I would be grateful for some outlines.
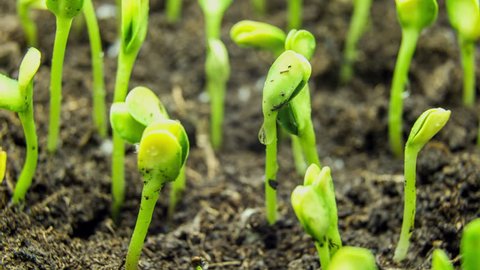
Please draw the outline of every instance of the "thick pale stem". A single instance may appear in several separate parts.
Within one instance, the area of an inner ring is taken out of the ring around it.
[[[225,82],[219,81],[212,78],[208,78],[207,87],[211,104],[211,140],[213,148],[217,150],[221,147],[222,143],[222,136],[223,132],[222,130],[224,109],[225,89]]]
[[[205,15],[205,26],[206,36],[207,40],[212,39],[220,39],[220,35],[222,18],[222,14],[213,14],[210,16]]]
[[[395,251],[394,260],[399,261],[403,260],[406,256],[410,242],[409,241],[414,228],[414,223],[416,208],[416,162],[418,153],[418,149],[411,149],[411,147],[405,147],[405,153],[404,172],[405,176],[404,193],[404,210],[402,226],[400,237],[397,247]]]
[[[304,175],[306,171],[308,165],[307,164],[303,154],[302,148],[299,137],[295,136],[296,135],[291,135],[292,151],[294,162],[296,170],[299,175]]]
[[[56,20],[56,31],[53,52],[51,72],[50,91],[50,118],[47,146],[48,152],[56,152],[58,145],[58,140],[60,124],[62,91],[62,74],[65,50],[68,39],[69,33],[71,27],[72,19],[57,17]]]
[[[176,180],[172,183],[170,194],[169,206],[168,211],[168,216],[171,221],[172,218],[177,204],[180,200],[183,192],[185,190],[186,184],[185,165],[184,165],[179,173],[179,175]]]
[[[395,68],[392,84],[389,108],[388,122],[389,126],[389,142],[392,151],[396,157],[401,157],[403,145],[402,128],[403,100],[403,95],[406,82],[407,84],[409,67],[413,56],[419,35],[418,31],[411,29],[404,29],[402,32],[402,40]]]
[[[277,218],[277,202],[276,193],[277,183],[276,176],[278,168],[277,159],[277,138],[275,137],[270,143],[266,145],[266,154],[265,173],[266,171],[265,180],[265,185],[266,207],[267,222],[272,225],[276,222]],[[276,135],[276,130],[271,133]]]
[[[23,1],[19,1],[17,0],[17,11],[20,21],[22,27],[25,34],[25,37],[27,41],[27,45],[31,47],[37,47],[37,29],[36,25],[33,20],[29,17],[30,6],[25,4],[24,3]]]
[[[327,243],[320,243],[317,241],[315,241],[315,246],[317,250],[320,262],[321,268],[322,269],[328,269],[328,266],[330,262],[330,253],[329,248]]]
[[[305,157],[308,165],[313,164],[318,165],[316,166],[321,167],[317,151],[316,144],[315,134],[311,118],[306,121],[305,126],[303,133],[302,135],[301,133],[300,141],[303,151]]]
[[[459,39],[461,54],[461,59],[463,70],[463,103],[468,107],[473,107],[475,102],[475,47],[474,42],[468,41],[461,37]]]
[[[289,0],[288,3],[288,29],[298,29],[301,27],[302,23],[302,9],[303,1],[301,0]]]
[[[90,42],[92,67],[93,81],[93,117],[95,125],[101,137],[105,138],[107,134],[106,107],[105,104],[105,88],[104,83],[103,60],[103,54],[99,29],[97,20],[92,2],[92,0],[85,0],[84,2],[83,11],[87,25]]]
[[[180,17],[182,6],[182,0],[167,0],[166,5],[166,13],[167,21],[171,23],[177,22]]]

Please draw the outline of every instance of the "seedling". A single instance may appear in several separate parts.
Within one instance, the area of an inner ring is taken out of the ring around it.
[[[365,31],[369,20],[370,10],[372,0],[353,0],[354,7],[353,14],[351,19],[350,24],[345,43],[343,58],[343,61],[340,73],[340,77],[341,81],[345,83],[350,81],[353,75],[353,64],[357,58],[357,49],[356,47],[358,42]]]
[[[338,219],[333,182],[331,176],[329,167],[325,167],[321,170],[317,165],[313,164],[307,170],[304,180],[304,186],[297,186],[292,193],[291,198],[292,206],[296,215],[306,232],[314,239],[316,248],[318,252],[322,269],[328,269],[331,257],[343,246],[338,229]]]
[[[376,270],[377,268],[375,258],[370,250],[362,248],[357,247],[345,246],[336,252],[331,261],[327,270]]]
[[[302,12],[303,6],[303,0],[288,0],[288,29],[292,30],[293,29],[298,29],[301,27],[302,23],[302,16],[303,10]]]
[[[182,8],[182,0],[167,0],[166,3],[166,17],[168,22],[173,23],[177,22],[180,17]]]
[[[447,12],[451,25],[457,32],[461,54],[463,70],[463,101],[466,106],[473,107],[475,102],[475,42],[480,38],[480,9],[478,0],[447,0],[446,3]]]
[[[0,146],[0,184],[2,183],[5,176],[6,170],[7,153],[5,151],[4,152]]]
[[[204,14],[205,24],[205,29],[206,37],[207,41],[211,39],[220,39],[221,21],[222,23],[223,16],[228,7],[229,7],[234,0],[199,0],[199,4]]]
[[[237,23],[231,28],[230,35],[231,39],[239,46],[244,47],[251,47],[271,51],[277,58],[285,49],[285,43],[286,35],[283,30],[270,24],[254,21],[244,20]]]
[[[224,109],[224,104],[226,85],[230,75],[230,67],[227,49],[221,40],[215,39],[208,39],[208,49],[205,67],[207,83],[207,90],[210,98],[211,106],[211,138],[213,149],[219,149],[222,143],[222,129]]]
[[[35,23],[30,16],[30,9],[47,9],[46,5],[45,0],[17,0],[17,13],[22,27],[25,34],[26,39],[28,46],[32,47],[36,47],[38,43],[37,32],[37,28]]]
[[[49,152],[56,152],[58,145],[58,139],[60,124],[61,103],[62,93],[62,74],[65,51],[70,30],[73,19],[81,10],[83,6],[83,0],[46,0],[47,8],[56,16],[56,30],[53,51],[51,72],[50,89],[50,118],[48,135],[47,148]]]
[[[132,144],[138,144],[146,127],[153,123],[170,119],[162,103],[150,89],[143,87],[136,87],[129,92],[125,102],[118,102],[113,104],[111,109],[110,118],[113,130],[122,138],[126,141]],[[185,188],[185,170],[183,166],[176,181],[173,183],[170,196],[169,217],[172,217],[176,206]]]
[[[434,135],[440,131],[447,122],[450,116],[451,111],[440,108],[436,108],[434,109],[430,109],[421,114],[413,126],[405,146],[405,150],[404,173],[405,177],[404,196],[404,210],[402,227],[399,242],[395,251],[394,260],[396,261],[400,261],[404,259],[408,250],[410,237],[413,231],[416,207],[416,191],[415,187],[416,175],[416,162],[418,154],[424,146]]]
[[[30,48],[26,54],[20,66],[18,81],[12,79],[0,74],[0,108],[9,110],[17,113],[20,119],[24,131],[26,143],[26,157],[24,165],[15,188],[12,200],[12,204],[18,204],[24,200],[27,191],[31,184],[36,169],[38,158],[38,143],[34,121],[33,106],[33,79],[40,65],[41,54],[36,48]],[[3,175],[5,168],[1,169],[1,164],[5,164],[6,157],[6,153],[0,155],[0,178],[3,179]]]
[[[422,30],[433,23],[436,19],[438,10],[438,6],[436,0],[396,0],[397,13],[400,24],[402,28],[402,40],[395,67],[391,90],[388,121],[389,127],[389,140],[391,149],[396,157],[401,157],[403,144],[402,131],[403,97],[405,85],[408,79],[408,72],[411,60],[413,56],[418,38]]]
[[[134,63],[141,47],[145,39],[148,27],[148,20],[149,0],[123,0],[121,3],[121,42],[118,60],[116,77],[114,95],[114,102],[121,102],[125,101],[128,89],[129,82]],[[114,129],[113,134],[112,173],[112,193],[113,197],[112,208],[113,219],[117,219],[124,200],[124,189],[125,185],[124,174],[124,154],[125,148],[123,140]]]
[[[160,191],[167,182],[174,181],[179,175],[188,155],[189,145],[188,139],[185,131],[180,122],[168,119],[164,119],[153,123],[147,126],[144,131],[138,149],[138,170],[142,175],[144,182],[141,201],[140,208],[135,227],[130,243],[126,259],[126,269],[129,270],[137,269],[138,262],[154,209]]]
[[[461,260],[462,270],[475,270],[480,269],[480,218],[477,218],[465,226],[463,232],[460,249],[461,255],[462,255]]]
[[[447,255],[444,251],[440,249],[435,249],[432,255],[432,270],[454,270],[454,268]]]

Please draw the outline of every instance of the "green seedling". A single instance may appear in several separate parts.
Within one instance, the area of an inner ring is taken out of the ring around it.
[[[449,258],[446,253],[443,250],[439,249],[435,249],[432,255],[432,270],[454,270],[454,268]]]
[[[250,0],[251,4],[255,12],[258,16],[264,16],[266,13],[266,0]]]
[[[168,22],[170,23],[174,23],[178,21],[181,15],[182,5],[182,0],[167,0],[166,3],[166,17]]]
[[[215,39],[220,39],[221,24],[224,14],[227,9],[231,4],[234,0],[198,0],[201,8],[204,14],[205,22],[205,26],[206,40]]]
[[[118,59],[114,95],[114,103],[125,101],[127,93],[131,74],[135,61],[146,36],[148,27],[148,22],[149,0],[121,0],[121,42]],[[125,185],[124,172],[124,162],[125,148],[123,140],[114,129],[113,136],[112,171],[112,193],[113,197],[112,208],[112,215],[116,221],[124,200],[124,189]]]
[[[291,198],[292,206],[296,215],[305,231],[314,239],[319,256],[322,269],[328,269],[331,258],[337,253],[342,246],[340,235],[338,229],[338,219],[333,182],[329,167],[325,167],[321,170],[317,165],[313,164],[307,169],[304,180],[303,186],[297,186],[292,193]]]
[[[110,116],[110,120],[114,131],[122,138],[129,143],[134,144],[138,144],[146,127],[153,123],[170,119],[163,105],[156,95],[150,89],[143,87],[136,87],[130,91],[126,98],[126,102],[117,102],[112,105]],[[178,177],[174,182],[171,189],[169,210],[168,211],[169,217],[172,217],[176,206],[185,188],[186,182],[184,168],[183,166]]]
[[[32,47],[36,47],[38,44],[37,31],[37,27],[35,23],[30,16],[31,9],[47,9],[45,0],[17,0],[17,13],[22,27],[25,34],[26,39],[28,46]]]
[[[303,0],[288,0],[288,29],[292,30],[293,29],[297,29],[301,27],[302,23],[302,16],[303,10],[302,12],[303,6]]]
[[[7,153],[5,151],[4,152],[0,146],[0,184],[2,183],[6,173],[6,169]]]
[[[400,24],[402,28],[402,40],[396,63],[393,77],[389,107],[388,123],[389,135],[389,141],[392,152],[397,157],[401,157],[403,144],[402,129],[403,97],[406,83],[408,79],[408,72],[411,60],[413,56],[418,38],[422,30],[433,23],[436,19],[438,10],[438,6],[436,0],[396,0],[397,13]]]
[[[340,78],[343,83],[349,82],[353,75],[353,64],[357,58],[357,50],[356,46],[366,29],[369,19],[370,11],[372,0],[353,0],[354,7],[353,14],[351,19],[350,24],[345,43],[344,51],[343,56],[343,62],[341,68],[340,74]]]
[[[50,87],[50,111],[49,116],[50,118],[47,145],[48,152],[56,152],[58,145],[58,140],[60,124],[61,103],[62,93],[62,74],[65,51],[71,26],[74,17],[79,14],[83,6],[83,0],[46,0],[47,8],[56,16],[56,29],[52,61]]]
[[[336,252],[331,261],[327,269],[328,270],[374,270],[378,269],[376,265],[375,258],[371,251],[367,249],[357,247],[345,246]]]
[[[288,127],[292,130],[296,128],[295,116],[289,104],[301,91],[307,83],[311,73],[311,66],[307,59],[302,55],[288,49],[278,57],[271,67],[268,73],[263,90],[263,101],[262,108],[264,119],[263,125],[259,134],[259,139],[266,147],[265,178],[266,206],[266,213],[268,222],[272,224],[276,222],[276,189],[277,185],[276,176],[278,168],[277,159],[277,121]]]
[[[251,47],[271,51],[277,58],[285,49],[285,43],[286,35],[283,30],[279,28],[269,24],[255,21],[248,20],[244,20],[237,23],[231,28],[230,33],[231,38],[238,46],[243,47]]]
[[[138,149],[138,169],[142,176],[144,181],[140,208],[135,227],[130,243],[126,259],[126,269],[129,270],[137,269],[138,262],[154,209],[160,191],[166,183],[174,181],[179,175],[188,155],[189,147],[188,139],[185,131],[180,122],[168,119],[164,119],[153,123],[147,126],[144,131]]]
[[[462,270],[475,270],[480,269],[480,218],[477,218],[465,226],[463,232],[461,241],[460,252],[462,256],[461,260]]]
[[[224,109],[224,103],[226,87],[227,82],[230,76],[230,67],[227,49],[221,40],[215,39],[208,39],[208,47],[205,67],[207,83],[207,90],[210,98],[211,106],[211,138],[213,149],[219,149],[222,143],[222,129]]]
[[[27,191],[31,184],[36,169],[38,158],[38,142],[34,120],[33,105],[33,79],[40,65],[41,55],[39,51],[34,48],[30,48],[26,54],[20,66],[18,81],[12,79],[0,74],[0,108],[12,111],[17,113],[20,119],[24,131],[26,143],[26,157],[24,165],[15,188],[12,200],[12,204],[18,204],[24,200]],[[0,159],[6,159],[6,155],[2,154],[3,158]]]
[[[457,33],[461,54],[461,58],[463,69],[463,101],[466,106],[473,107],[475,102],[475,43],[480,37],[480,9],[478,0],[447,0],[446,3],[447,13],[451,24]]]
[[[400,238],[397,247],[395,251],[394,260],[399,261],[403,260],[406,256],[410,242],[408,242],[413,231],[416,207],[416,190],[415,186],[416,178],[416,163],[418,154],[427,142],[442,129],[449,119],[451,112],[440,108],[436,108],[434,109],[430,109],[421,114],[413,126],[405,146],[405,150],[404,173],[405,177],[404,194],[404,209],[403,220]]]

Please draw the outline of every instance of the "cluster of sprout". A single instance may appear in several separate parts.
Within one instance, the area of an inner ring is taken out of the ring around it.
[[[288,35],[281,29],[270,24],[248,20],[239,22],[231,28],[230,37],[237,45],[270,51],[276,58],[268,72],[263,89],[262,111],[264,119],[258,138],[266,147],[265,176],[265,192],[266,218],[269,224],[277,222],[277,150],[279,127],[290,135],[295,168],[304,178],[304,183],[294,189],[291,195],[292,207],[301,225],[314,240],[322,268],[330,270],[377,269],[373,253],[364,248],[343,246],[338,228],[338,218],[334,187],[330,167],[321,167],[317,151],[314,127],[311,117],[310,90],[308,84],[312,71],[310,61],[314,55],[316,44],[314,34],[300,28],[302,23],[302,0],[288,0]],[[125,198],[125,179],[124,166],[125,142],[137,145],[138,154],[137,165],[144,182],[138,216],[126,258],[126,270],[137,269],[138,262],[159,193],[166,183],[172,182],[168,214],[170,218],[185,187],[185,166],[189,151],[188,136],[180,122],[169,118],[165,108],[153,91],[144,87],[136,87],[129,92],[129,81],[135,61],[147,34],[149,6],[149,0],[123,0],[117,2],[120,13],[120,43],[113,101],[110,111],[110,121],[113,137],[112,170],[112,216],[117,221]],[[394,256],[395,261],[402,261],[406,256],[414,226],[416,206],[416,161],[420,150],[446,125],[451,111],[440,108],[426,110],[415,122],[405,145],[402,136],[403,97],[410,64],[420,33],[437,19],[438,7],[436,0],[396,0],[397,14],[402,30],[402,40],[393,76],[388,120],[389,140],[392,152],[397,157],[404,156],[404,210],[401,234]],[[54,153],[58,146],[62,84],[62,71],[66,46],[73,19],[82,11],[86,19],[91,48],[93,81],[93,119],[99,134],[104,139],[107,135],[103,57],[99,29],[92,0],[17,0],[17,11],[29,46],[35,46],[38,42],[35,22],[30,18],[30,9],[49,9],[56,17],[56,28],[50,80],[50,117],[47,150]],[[26,146],[26,158],[12,197],[12,203],[18,205],[23,201],[35,173],[38,157],[38,143],[33,113],[33,79],[41,63],[38,49],[30,48],[20,64],[18,81],[0,74],[0,107],[18,114],[25,134]],[[211,103],[211,141],[214,149],[221,148],[225,92],[230,73],[228,52],[221,38],[221,22],[232,0],[198,0],[205,17],[206,55],[205,69],[206,87]],[[464,73],[463,103],[473,108],[475,100],[475,42],[480,36],[480,8],[477,0],[447,0],[446,5],[449,19],[458,36]],[[345,44],[343,64],[340,73],[342,82],[347,82],[353,77],[353,63],[357,58],[356,44],[367,26],[371,0],[355,0],[350,28]],[[463,270],[480,270],[480,220],[476,219],[465,227],[461,243],[462,265]],[[172,24],[180,18],[182,0],[167,0],[166,5],[166,18]],[[444,251],[436,250],[433,254],[432,264],[433,270],[454,269]],[[6,174],[7,153],[0,148],[0,182]],[[250,1],[259,15],[265,15],[267,4],[265,0]],[[477,140],[480,146],[480,127]]]

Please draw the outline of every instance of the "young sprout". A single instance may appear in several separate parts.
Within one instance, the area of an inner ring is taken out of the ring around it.
[[[448,256],[447,255],[443,250],[439,249],[435,249],[432,255],[432,270],[454,270],[454,268]]]
[[[295,213],[301,224],[305,230],[314,240],[319,256],[322,269],[328,269],[331,257],[343,246],[338,229],[338,220],[334,189],[329,167],[325,167],[321,170],[317,165],[313,164],[307,170],[304,180],[304,185],[296,187],[291,195],[291,202]]]
[[[285,49],[285,43],[286,35],[283,30],[279,28],[269,24],[255,21],[248,20],[244,20],[237,23],[231,28],[230,33],[231,38],[238,46],[243,47],[251,47],[271,51],[277,58]]]
[[[301,0],[288,0],[288,29],[292,30],[293,29],[297,29],[301,27],[302,23],[302,11],[303,1]]]
[[[340,249],[333,257],[327,269],[328,270],[376,270],[377,268],[375,258],[370,250],[362,248],[357,247],[345,246]]]
[[[114,102],[121,102],[125,101],[128,89],[129,82],[134,63],[147,34],[148,24],[149,0],[121,0],[121,42],[118,60],[114,94]],[[113,197],[112,208],[113,219],[117,219],[124,200],[124,148],[125,148],[123,140],[114,129],[113,134],[112,173],[112,193]]]
[[[35,23],[30,16],[30,9],[47,9],[46,5],[45,0],[17,0],[17,13],[22,27],[26,37],[27,45],[31,47],[36,47],[38,42],[37,33],[37,28]]]
[[[5,176],[6,170],[7,153],[5,151],[4,152],[0,146],[0,184],[1,184]]]
[[[138,262],[141,252],[144,240],[146,236],[156,202],[159,196],[159,192],[167,182],[174,181],[179,175],[188,155],[189,145],[188,139],[185,130],[179,121],[165,119],[149,124],[144,131],[138,149],[138,169],[144,179],[140,208],[135,227],[130,243],[126,259],[126,269],[129,270],[137,269]]]
[[[46,0],[47,8],[56,16],[56,29],[52,61],[50,87],[50,108],[49,119],[50,117],[47,145],[48,152],[55,152],[58,146],[58,139],[60,124],[61,103],[62,93],[62,74],[65,51],[71,26],[73,19],[81,10],[83,6],[83,0]]]
[[[207,42],[210,39],[220,39],[221,22],[224,14],[227,9],[231,4],[234,0],[198,0],[201,8],[204,14],[205,22],[205,30]]]
[[[421,114],[413,126],[405,146],[405,150],[404,173],[405,177],[404,194],[404,209],[403,220],[400,238],[397,247],[395,251],[394,260],[399,261],[403,260],[406,256],[410,242],[408,242],[413,231],[416,207],[416,191],[415,187],[416,175],[416,165],[417,155],[428,141],[436,134],[440,131],[447,122],[450,116],[451,111],[440,108],[436,108],[434,109],[430,109]]]
[[[211,106],[211,138],[213,149],[219,149],[222,143],[222,129],[224,109],[224,101],[226,84],[230,75],[230,67],[227,49],[221,40],[215,39],[208,39],[208,47],[205,67],[207,83],[207,90],[210,98]]]
[[[463,270],[476,270],[480,269],[480,218],[476,218],[464,227],[463,234],[462,234],[460,250],[461,255],[461,264]]]
[[[480,9],[478,0],[447,0],[446,3],[447,12],[451,25],[456,31],[458,35],[459,44],[461,52],[461,59],[464,73],[463,78],[463,101],[466,106],[473,107],[475,100],[475,43],[480,37]]]
[[[438,10],[438,6],[436,0],[396,0],[397,14],[402,30],[402,40],[395,67],[392,84],[391,91],[388,120],[389,138],[390,147],[396,157],[401,157],[403,143],[402,130],[403,97],[406,83],[408,79],[408,72],[411,60],[413,56],[418,38],[422,30],[433,23],[436,19]]]
[[[358,42],[365,31],[369,20],[370,10],[372,0],[353,0],[354,7],[353,14],[351,19],[349,28],[345,42],[343,57],[343,62],[341,67],[340,76],[341,81],[345,83],[350,81],[353,75],[353,64],[357,57],[357,51],[356,47]]]
[[[0,108],[9,110],[18,113],[24,131],[26,144],[26,157],[24,165],[15,188],[12,200],[12,204],[17,204],[24,200],[27,191],[31,184],[36,169],[38,158],[38,142],[34,120],[33,105],[33,79],[40,65],[41,54],[36,48],[30,48],[26,54],[20,66],[18,81],[9,78],[0,74],[0,104]],[[6,154],[2,157],[6,160]]]
[[[181,13],[182,5],[182,0],[167,0],[165,6],[166,4],[166,16],[167,20],[169,23],[173,23],[177,22],[180,17]]]
[[[259,134],[259,139],[266,147],[265,180],[266,204],[266,213],[268,222],[272,224],[276,222],[276,186],[277,188],[276,176],[278,167],[277,160],[277,121],[281,110],[286,107],[299,94],[306,84],[311,74],[311,66],[307,59],[302,55],[288,49],[278,57],[269,70],[265,83],[263,91],[263,102],[262,107],[264,119],[263,125]],[[286,117],[282,117],[286,123],[289,115],[285,113]]]

